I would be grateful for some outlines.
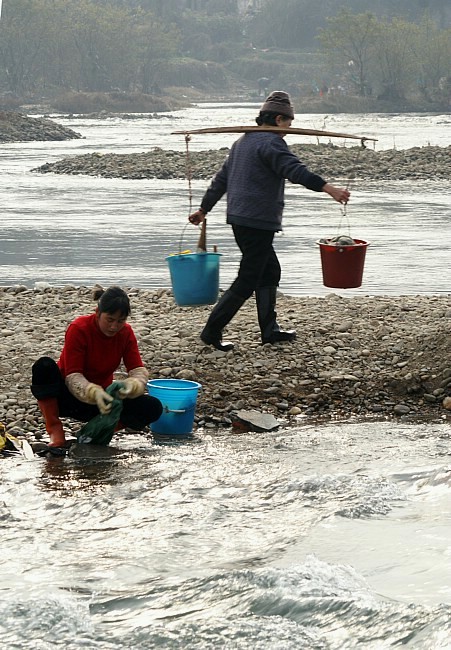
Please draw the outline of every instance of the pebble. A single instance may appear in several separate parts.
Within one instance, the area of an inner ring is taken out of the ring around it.
[[[410,407],[404,404],[396,404],[393,410],[395,414],[400,416],[408,414],[411,410]]]

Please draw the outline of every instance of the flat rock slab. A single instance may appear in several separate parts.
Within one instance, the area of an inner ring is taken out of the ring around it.
[[[254,410],[247,411],[241,410],[236,413],[236,417],[239,423],[245,425],[248,430],[260,432],[267,431],[271,431],[277,429],[280,425],[277,419],[272,414],[264,413]]]

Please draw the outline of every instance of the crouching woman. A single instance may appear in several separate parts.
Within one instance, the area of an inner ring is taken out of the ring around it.
[[[113,398],[104,390],[113,382],[113,374],[123,362],[128,374],[116,396],[124,401],[118,428],[128,427],[139,431],[162,415],[162,406],[159,400],[147,394],[148,372],[143,363],[132,327],[126,322],[131,312],[129,297],[120,287],[114,286],[106,290],[99,288],[94,291],[93,298],[99,302],[94,313],[76,318],[69,326],[66,332],[64,345],[58,363],[49,357],[42,357],[33,364],[31,391],[38,401],[50,439],[50,447],[64,447],[66,440],[60,416],[86,422],[100,413],[105,414],[109,412]]]

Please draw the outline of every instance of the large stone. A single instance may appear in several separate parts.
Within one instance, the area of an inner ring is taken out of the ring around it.
[[[268,413],[264,413],[254,410],[249,411],[241,410],[236,413],[238,421],[248,427],[249,430],[259,432],[276,430],[280,425],[277,419],[272,415]]]

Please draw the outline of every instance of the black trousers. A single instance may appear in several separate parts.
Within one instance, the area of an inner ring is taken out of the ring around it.
[[[247,300],[258,287],[275,287],[279,285],[281,274],[280,264],[273,246],[274,231],[264,230],[242,226],[232,225],[235,240],[242,254],[238,275],[230,288],[234,293]]]
[[[37,400],[52,398],[57,398],[60,416],[72,418],[82,422],[87,422],[100,413],[97,406],[84,403],[72,395],[65,384],[59,368],[54,360],[49,357],[42,357],[33,364],[32,371],[32,380],[31,391]],[[134,399],[124,399],[120,420],[122,425],[136,430],[140,430],[159,418],[162,413],[162,404],[158,399],[149,395],[143,395]]]

